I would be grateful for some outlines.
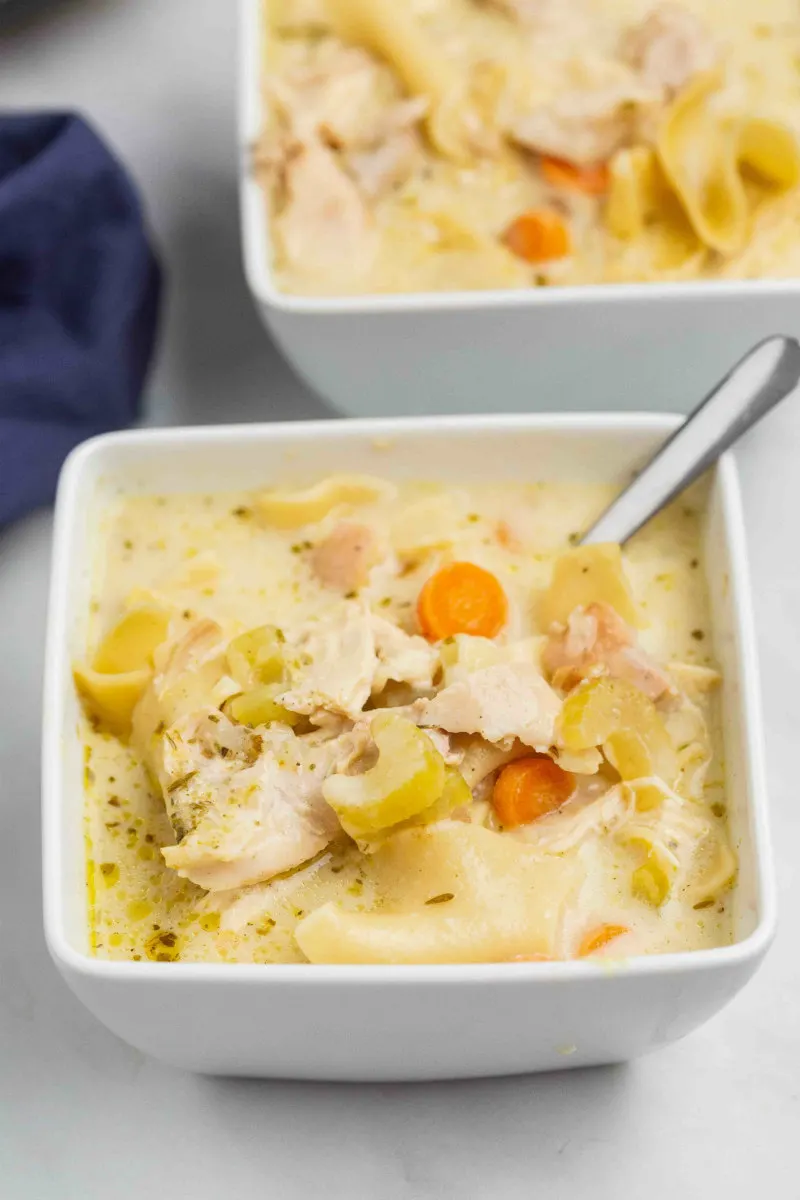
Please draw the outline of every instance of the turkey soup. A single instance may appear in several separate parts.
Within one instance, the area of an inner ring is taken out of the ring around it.
[[[276,278],[283,291],[311,295],[417,292],[706,278],[794,277],[800,274],[800,155],[797,136],[800,107],[800,10],[792,0],[298,0],[265,0],[265,123],[254,166],[268,197]]]
[[[87,659],[74,668],[84,712],[88,916],[93,954],[116,960],[351,963],[458,963],[621,957],[711,947],[731,941],[729,893],[737,868],[728,837],[715,705],[717,684],[700,547],[701,490],[671,507],[621,550],[617,545],[576,546],[577,535],[613,497],[610,486],[550,484],[445,487],[350,475],[327,477],[305,488],[237,494],[147,496],[123,499],[104,518]]]

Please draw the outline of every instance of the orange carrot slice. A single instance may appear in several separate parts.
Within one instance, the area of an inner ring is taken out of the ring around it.
[[[498,776],[493,789],[492,802],[496,814],[501,824],[507,829],[530,823],[559,808],[567,801],[574,791],[574,777],[545,756],[529,756],[517,760],[505,766]]]
[[[567,256],[571,251],[571,241],[568,227],[561,216],[557,213],[546,209],[528,211],[523,213],[510,224],[503,234],[503,241],[516,256],[530,263],[542,262]]]
[[[610,173],[607,164],[603,162],[581,165],[553,157],[545,156],[541,160],[541,172],[547,183],[554,187],[568,190],[579,191],[586,195],[597,196],[604,194],[609,189]]]
[[[417,614],[419,625],[425,637],[432,642],[461,633],[492,638],[504,627],[508,614],[508,602],[502,586],[492,573],[470,562],[456,562],[443,567],[427,580],[418,597]]]
[[[583,939],[579,947],[578,956],[583,957],[590,956],[613,940],[629,931],[627,927],[613,924],[605,924],[589,932]]]

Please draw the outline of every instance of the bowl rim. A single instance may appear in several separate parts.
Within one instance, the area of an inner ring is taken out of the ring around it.
[[[494,309],[630,304],[646,301],[672,305],[688,301],[706,304],[750,297],[800,295],[800,279],[711,280],[667,281],[573,285],[544,288],[492,289],[473,291],[412,292],[317,296],[296,295],[279,289],[272,267],[265,193],[255,177],[252,160],[260,132],[262,117],[263,21],[262,0],[238,0],[238,83],[237,120],[239,167],[239,199],[244,273],[250,290],[259,303],[278,312],[307,315],[426,313]]]
[[[682,421],[674,415],[649,413],[536,413],[530,414],[363,418],[230,425],[138,429],[99,435],[77,446],[66,460],[60,476],[55,509],[43,687],[42,794],[43,915],[46,944],[55,963],[66,974],[110,982],[167,982],[268,985],[380,983],[471,985],[530,982],[554,984],[569,981],[658,976],[736,968],[759,962],[774,937],[777,920],[777,890],[770,836],[757,650],[744,523],[737,466],[731,451],[721,457],[715,469],[719,481],[723,523],[729,545],[732,613],[740,663],[739,687],[747,738],[746,771],[759,919],[751,933],[739,942],[712,948],[614,960],[574,960],[543,963],[419,964],[301,964],[163,963],[104,960],[75,949],[67,938],[60,899],[64,884],[64,856],[60,833],[64,786],[60,747],[70,735],[65,716],[64,673],[70,671],[67,612],[61,598],[69,592],[72,575],[81,568],[74,544],[81,514],[80,498],[84,476],[113,451],[129,447],[144,458],[149,447],[225,445],[258,438],[288,443],[319,439],[382,439],[423,432],[506,432],[630,434],[673,431]]]

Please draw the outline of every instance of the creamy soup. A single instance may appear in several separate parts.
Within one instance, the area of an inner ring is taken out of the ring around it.
[[[729,891],[737,865],[728,840],[715,711],[715,671],[699,535],[702,491],[671,507],[626,546],[577,547],[577,535],[611,499],[612,489],[591,485],[398,485],[370,476],[335,476],[298,490],[234,494],[147,496],[123,499],[104,518],[87,661],[74,669],[85,712],[88,910],[94,954],[118,960],[268,962],[477,962],[624,956],[716,946],[731,938]]]
[[[797,137],[800,108],[800,11],[794,0],[524,0],[268,0],[265,6],[265,127],[256,153],[256,170],[267,191],[277,283],[286,291],[311,295],[506,288],[644,280],[786,277],[800,274],[800,159]]]

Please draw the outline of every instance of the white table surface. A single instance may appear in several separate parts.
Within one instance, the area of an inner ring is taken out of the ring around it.
[[[4,704],[0,724],[0,1195],[6,1200],[125,1200],[151,1195],[210,1200],[221,1196],[369,1200],[435,1197],[571,1200],[645,1196],[647,1200],[800,1195],[796,1163],[800,1117],[800,812],[792,779],[800,746],[800,566],[792,522],[800,506],[800,405],[774,414],[741,451],[762,655],[773,822],[782,898],[782,924],[777,943],[754,982],[711,1024],[671,1049],[628,1066],[488,1082],[402,1086],[341,1086],[210,1079],[187,1076],[146,1059],[102,1028],[68,992],[49,961],[41,931],[38,766],[42,645],[51,515],[40,512],[0,536],[0,679]],[[172,277],[151,407],[152,421],[189,422],[320,415],[325,412],[268,345],[246,293],[239,266],[234,150],[234,0],[13,0],[0,19],[0,104],[81,108],[127,160],[140,184]]]

